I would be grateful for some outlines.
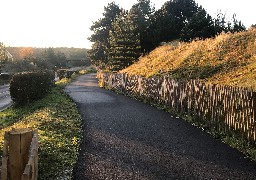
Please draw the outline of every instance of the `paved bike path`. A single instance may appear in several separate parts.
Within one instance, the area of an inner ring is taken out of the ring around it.
[[[73,176],[75,180],[113,179],[118,179],[122,180],[127,179],[137,180],[148,179],[152,180],[181,179],[256,179],[256,164],[251,162],[236,150],[211,137],[211,136],[181,119],[177,118],[166,112],[162,111],[143,103],[98,87],[97,79],[95,78],[95,74],[82,75],[75,81],[69,85],[65,89],[77,104],[80,112],[84,121],[84,134],[78,161],[74,170]]]

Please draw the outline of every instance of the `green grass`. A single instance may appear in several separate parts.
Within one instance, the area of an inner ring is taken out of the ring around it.
[[[70,82],[70,79],[64,79],[55,84],[57,84],[45,98],[22,107],[12,107],[0,112],[0,126],[1,130],[0,135],[0,156],[2,156],[3,135],[5,131],[9,131],[12,128],[22,128],[31,127],[39,130],[39,180],[61,179],[71,179],[72,174],[72,170],[77,159],[80,141],[81,141],[82,131],[81,117],[74,102],[70,98],[63,90],[66,84]],[[77,76],[73,76],[74,79]]]

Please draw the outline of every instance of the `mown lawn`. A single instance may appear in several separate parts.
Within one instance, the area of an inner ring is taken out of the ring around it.
[[[9,131],[13,128],[24,128],[31,127],[39,130],[39,180],[62,179],[71,179],[72,174],[72,170],[77,159],[80,141],[82,134],[82,123],[81,117],[74,102],[70,98],[63,90],[63,87],[70,81],[66,79],[58,82],[48,95],[43,99],[25,106],[23,107],[11,107],[0,113],[0,130],[1,128],[0,137],[0,157],[2,157],[3,136],[5,131]]]

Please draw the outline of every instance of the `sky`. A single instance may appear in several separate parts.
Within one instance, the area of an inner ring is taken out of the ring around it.
[[[0,21],[1,25],[0,32],[0,42],[3,42],[7,46],[39,47],[65,47],[90,48],[92,43],[87,39],[92,33],[89,29],[93,22],[101,18],[104,11],[104,6],[113,1],[121,7],[128,10],[131,6],[137,2],[137,0],[94,0],[90,1],[80,0],[0,0],[1,9],[0,12]],[[216,17],[217,12],[220,11],[225,13],[231,17],[235,13],[238,20],[241,20],[247,28],[251,25],[256,23],[256,13],[254,4],[254,0],[195,0],[196,3],[203,6],[212,17]],[[154,5],[157,10],[168,0],[151,0],[152,5]]]

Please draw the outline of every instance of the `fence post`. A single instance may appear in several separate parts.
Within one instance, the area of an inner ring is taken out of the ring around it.
[[[25,168],[28,161],[29,147],[30,149],[31,140],[33,135],[33,131],[30,129],[26,129],[28,128],[24,129],[13,129],[13,130],[9,132],[9,161],[8,166],[9,174],[9,178],[13,180],[20,180]]]

